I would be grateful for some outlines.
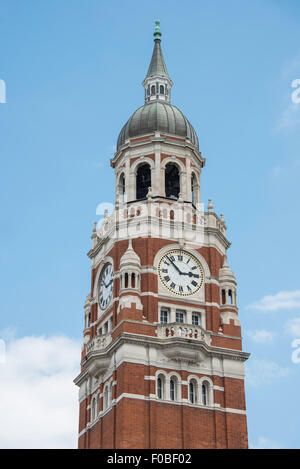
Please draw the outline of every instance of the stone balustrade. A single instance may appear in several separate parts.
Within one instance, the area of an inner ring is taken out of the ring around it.
[[[104,349],[111,343],[112,339],[112,338],[111,334],[106,334],[102,335],[98,335],[96,336],[87,343],[86,348],[86,352],[88,353],[92,351],[98,351]]]
[[[204,341],[207,345],[211,345],[211,337],[209,333],[205,331],[199,326],[182,323],[167,323],[163,324],[159,324],[157,327],[157,334],[158,338],[170,338],[174,337],[178,338],[178,337],[200,341]]]

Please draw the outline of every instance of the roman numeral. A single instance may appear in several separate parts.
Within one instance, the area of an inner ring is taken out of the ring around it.
[[[197,282],[194,281],[194,280],[190,283],[194,286],[197,286]]]

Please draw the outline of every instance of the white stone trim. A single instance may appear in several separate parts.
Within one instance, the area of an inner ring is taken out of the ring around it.
[[[155,402],[172,405],[181,405],[183,404],[189,407],[202,409],[207,410],[218,411],[227,413],[231,413],[243,415],[246,415],[246,410],[237,409],[229,408],[223,408],[220,404],[216,403],[212,406],[208,406],[199,404],[192,404],[185,399],[182,399],[180,402],[176,401],[158,399],[155,395],[151,394],[147,397],[143,395],[128,393],[122,393],[118,398],[113,401],[111,407],[99,413],[97,419],[91,423],[90,421],[85,428],[77,435],[80,437],[94,425],[98,422],[101,417],[102,417],[112,409],[112,407],[122,400],[123,398],[127,398]]]
[[[224,392],[224,387],[219,386],[215,385],[214,384],[213,389],[216,390]]]

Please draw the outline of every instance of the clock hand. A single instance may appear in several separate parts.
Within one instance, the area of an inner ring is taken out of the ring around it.
[[[181,276],[182,273],[176,265],[171,259],[169,259],[168,255],[167,258],[172,264],[175,268],[180,274]]]

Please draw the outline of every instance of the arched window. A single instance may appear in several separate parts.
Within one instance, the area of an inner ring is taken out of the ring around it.
[[[208,395],[208,388],[209,384],[206,382],[205,381],[202,385],[202,403],[203,405],[207,405],[209,404]]]
[[[172,163],[168,163],[165,168],[165,189],[166,197],[176,199],[178,199],[180,191],[180,179],[178,166]]]
[[[155,85],[152,85],[151,88],[151,95],[155,95],[155,87],[156,89]]]
[[[163,399],[164,398],[165,386],[165,379],[163,375],[159,375],[157,379],[157,396],[159,399]]]
[[[91,419],[92,421],[95,420],[96,416],[96,398],[93,398],[92,402],[91,411],[92,409],[91,414]]]
[[[113,404],[112,403],[113,397],[113,382],[111,381],[109,389],[109,405]]]
[[[193,378],[189,383],[189,401],[192,403],[196,403],[197,401],[197,384],[195,380]]]
[[[137,200],[146,198],[148,191],[149,187],[151,187],[151,169],[149,164],[144,164],[139,167],[137,171],[136,180],[136,198]]]
[[[108,408],[109,402],[109,394],[108,396],[109,392],[108,386],[107,384],[104,391],[104,395],[103,408],[104,410]]]
[[[170,380],[170,399],[173,401],[177,400],[177,380],[173,375]]]
[[[162,85],[160,85],[160,94],[164,94],[164,86]]]

